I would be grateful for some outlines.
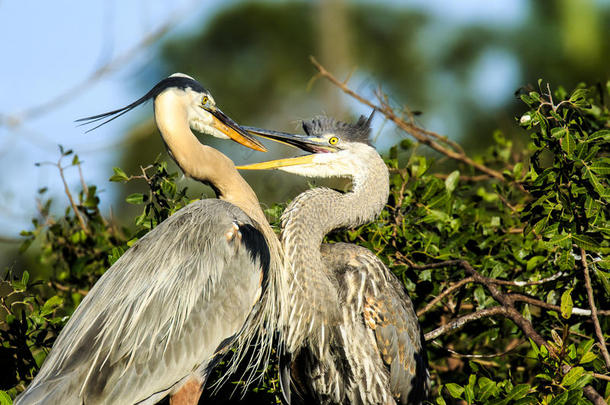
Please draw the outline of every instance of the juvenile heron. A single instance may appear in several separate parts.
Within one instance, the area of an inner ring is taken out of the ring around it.
[[[286,330],[285,345],[292,358],[282,370],[281,377],[287,402],[349,404],[419,404],[427,394],[428,379],[427,360],[422,344],[420,328],[411,302],[402,285],[381,260],[365,248],[346,243],[322,244],[324,236],[334,229],[358,226],[371,221],[383,210],[389,194],[388,170],[382,159],[369,142],[370,121],[363,117],[355,124],[346,124],[325,117],[302,123],[306,136],[292,135],[243,127],[254,133],[296,146],[312,153],[304,156],[244,166],[237,169],[277,169],[309,177],[349,177],[352,181],[351,191],[343,193],[327,188],[315,188],[298,195],[286,209],[282,217],[282,239],[291,305],[285,307]],[[298,395],[291,398],[290,377]]]
[[[254,192],[239,174],[231,160],[216,150],[199,142],[190,128],[220,138],[231,139],[255,150],[265,150],[260,143],[220,111],[210,93],[192,78],[182,74],[174,74],[160,82],[140,99],[121,109],[79,120],[87,124],[101,121],[100,126],[126,113],[148,100],[154,100],[155,121],[170,154],[187,176],[208,184],[216,191],[218,199],[206,199],[189,204],[160,224],[137,242],[100,278],[80,304],[60,334],[35,379],[16,400],[15,404],[152,404],[169,394],[173,404],[197,403],[204,383],[216,360],[236,341],[242,342],[237,348],[245,348],[252,339],[258,339],[262,346],[255,361],[264,363],[271,347],[271,335],[262,333],[264,326],[274,331],[279,312],[277,286],[281,262],[281,247],[264,215]]]

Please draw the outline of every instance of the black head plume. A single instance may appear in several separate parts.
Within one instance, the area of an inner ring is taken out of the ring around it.
[[[370,126],[375,110],[371,114],[367,119],[365,116],[360,116],[357,122],[353,124],[342,122],[329,117],[317,117],[311,120],[303,121],[303,129],[308,136],[319,135],[331,132],[340,138],[349,142],[359,142],[371,145],[369,138],[371,130]]]
[[[86,131],[86,133],[90,132],[108,123],[130,111],[136,107],[156,97],[164,91],[170,88],[186,89],[190,87],[193,91],[200,92],[207,92],[207,90],[197,81],[185,75],[179,74],[175,74],[164,79],[158,83],[147,93],[141,98],[126,106],[116,110],[88,117],[75,120],[80,123],[79,126],[92,124],[99,121],[106,120]]]

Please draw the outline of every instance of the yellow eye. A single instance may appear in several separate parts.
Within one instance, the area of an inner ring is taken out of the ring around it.
[[[202,99],[202,105],[206,105],[208,103],[209,99],[207,96],[204,96]]]
[[[339,140],[338,139],[337,137],[332,137],[328,140],[329,144],[333,145],[337,144]]]

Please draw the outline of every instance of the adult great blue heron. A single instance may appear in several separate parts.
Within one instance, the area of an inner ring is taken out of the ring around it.
[[[181,209],[138,241],[100,278],[80,304],[59,336],[38,374],[24,393],[17,398],[15,404],[152,404],[169,394],[173,403],[197,403],[208,372],[214,361],[237,339],[249,343],[263,328],[263,321],[272,330],[279,313],[276,291],[281,263],[281,248],[259,205],[256,195],[235,169],[232,161],[220,152],[198,142],[190,127],[212,136],[227,138],[254,149],[264,150],[263,146],[220,111],[209,92],[193,79],[183,74],[174,74],[160,82],[142,98],[124,108],[80,120],[85,123],[108,122],[150,99],[154,100],[155,120],[170,154],[187,176],[211,185],[219,198],[197,201]],[[261,337],[263,347],[258,361],[264,361],[272,338],[269,334]]]
[[[426,397],[428,382],[427,361],[422,345],[420,328],[411,302],[402,285],[384,264],[370,250],[346,243],[322,244],[324,236],[334,229],[361,225],[374,219],[384,207],[389,193],[388,170],[380,156],[369,143],[370,123],[363,116],[355,125],[345,124],[325,117],[302,123],[307,136],[291,135],[245,127],[249,131],[308,150],[313,154],[239,167],[237,169],[278,169],[308,177],[349,177],[352,181],[352,190],[344,194],[327,188],[315,188],[298,195],[286,209],[282,217],[282,237],[291,305],[287,307],[285,345],[292,358],[292,362],[282,375],[283,385],[290,403],[290,384],[284,381],[291,375],[303,402],[313,400],[319,403],[354,404],[418,404]]]

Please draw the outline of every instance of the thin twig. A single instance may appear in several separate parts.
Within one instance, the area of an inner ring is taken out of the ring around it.
[[[583,388],[584,395],[585,394],[590,401],[595,405],[608,405],[604,398],[592,387],[592,386],[588,385]]]
[[[406,122],[396,115],[392,109],[387,105],[379,106],[362,97],[348,87],[347,85],[340,81],[324,68],[314,57],[310,57],[311,62],[316,68],[321,76],[325,78],[338,87],[344,92],[357,100],[373,109],[379,111],[400,128],[411,135],[420,142],[428,146],[434,150],[453,159],[464,163],[472,167],[497,179],[504,181],[504,176],[499,172],[475,161],[464,154],[447,148],[436,142],[433,138],[444,141],[445,137]]]
[[[441,293],[431,301],[423,308],[416,312],[418,317],[424,314],[431,309],[434,305],[440,301],[445,297],[454,291],[466,284],[474,281],[474,277],[468,277],[463,279],[452,285]]]
[[[604,380],[609,381],[610,381],[610,376],[597,373],[593,372],[591,372],[591,375],[595,378]]]
[[[60,175],[62,181],[64,186],[64,190],[68,198],[73,211],[79,222],[81,229],[86,233],[84,234],[90,235],[90,232],[86,225],[84,220],[81,215],[76,205],[72,196],[64,175],[64,171],[61,165],[61,158],[57,165]]]
[[[514,281],[491,278],[480,276],[487,282],[499,285],[503,285],[521,287],[533,285],[538,285],[554,281],[564,275],[563,271],[557,273],[543,279],[534,281]],[[452,260],[421,265],[416,264],[400,253],[401,258],[406,262],[405,264],[417,270],[421,270],[445,267],[454,264],[460,260]]]
[[[488,180],[492,177],[486,174],[482,174],[484,175],[479,175],[471,176],[461,175],[459,176],[459,180],[465,182],[478,182]],[[440,179],[445,179],[450,175],[439,173],[435,173],[434,176]]]
[[[50,287],[62,291],[67,292],[71,291],[75,291],[81,295],[85,297],[88,293],[88,291],[81,289],[75,289],[59,284],[50,281],[46,284]]]
[[[462,327],[466,324],[480,319],[501,314],[505,316],[507,315],[506,307],[505,309],[502,305],[480,310],[460,317],[425,334],[424,337],[426,341],[432,340],[451,331],[454,331]]]
[[[443,346],[439,343],[435,341],[432,342],[434,345],[449,352],[450,353],[458,357],[479,359],[482,358],[494,358],[503,356],[509,353],[519,346],[524,341],[516,339],[510,343],[503,352],[492,354],[465,354],[457,352],[449,348]]]
[[[550,304],[545,302],[522,294],[511,293],[507,295],[509,295],[514,301],[525,302],[530,304],[536,306],[547,309],[556,311],[561,312],[561,307],[556,305]],[[591,316],[592,312],[591,310],[575,307],[571,310],[573,315],[584,316]],[[610,316],[610,310],[599,310],[598,314],[605,316]]]
[[[487,278],[482,276],[474,269],[470,263],[465,260],[449,260],[442,262],[435,263],[426,266],[429,268],[436,268],[454,265],[459,265],[478,282],[484,285],[493,297],[501,306],[488,309],[502,308],[502,311],[498,310],[497,314],[502,314],[513,321],[521,330],[530,339],[538,346],[545,346],[551,356],[561,361],[561,354],[540,335],[534,328],[532,323],[523,316],[514,306],[515,301],[511,295],[502,293],[494,283]],[[590,400],[596,405],[607,405],[604,399],[591,385],[583,387],[583,391],[589,400]]]
[[[79,175],[80,180],[84,195],[87,196],[88,196],[89,192],[89,190],[84,178],[82,167],[79,160],[79,162],[77,164]]]
[[[594,299],[588,265],[586,258],[586,253],[584,249],[580,247],[581,258],[581,262],[584,270],[585,286],[587,291],[588,299],[591,310],[591,318],[594,324],[596,334],[600,348],[606,364],[607,369],[610,369],[610,355],[606,346],[604,337],[602,332],[597,314],[597,310]]]

